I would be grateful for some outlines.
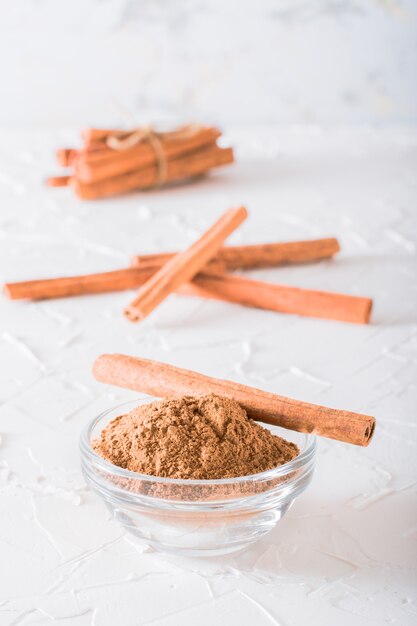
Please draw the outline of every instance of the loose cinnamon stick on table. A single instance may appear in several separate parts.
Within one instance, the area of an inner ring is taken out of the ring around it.
[[[180,286],[176,292],[182,295],[188,295],[231,302],[239,304],[278,312],[289,313],[355,323],[368,323],[372,303],[371,299],[332,293],[300,289],[241,278],[230,274],[209,273],[205,271],[195,276],[191,282]],[[5,284],[3,288],[4,294],[11,300],[24,299],[38,300],[121,291],[134,288],[144,284],[161,268],[146,266],[89,275],[19,282]]]
[[[176,254],[168,253],[166,254],[151,254],[132,257],[132,267],[139,267],[142,272],[133,272],[128,269],[78,276],[17,282],[5,284],[3,289],[6,296],[12,299],[43,299],[85,294],[101,293],[97,286],[101,285],[104,292],[119,291],[140,285]],[[229,246],[222,248],[216,256],[208,262],[203,269],[203,273],[239,269],[247,269],[276,266],[287,263],[293,263],[313,261],[330,257],[340,249],[336,238],[283,243],[276,243],[242,246]]]
[[[18,300],[25,299],[36,300],[49,299],[128,290],[144,284],[159,268],[159,266],[142,268],[130,268],[102,273],[76,276],[7,283],[3,287],[4,294],[11,300]]]
[[[80,198],[91,200],[118,194],[138,189],[148,189],[154,187],[158,180],[158,170],[155,164],[137,171],[131,172],[90,184],[74,179],[73,183],[75,191]],[[193,154],[188,154],[183,157],[167,162],[166,167],[166,177],[163,183],[168,183],[183,179],[200,175],[215,167],[232,163],[234,159],[232,148],[221,148],[216,145],[211,145]]]
[[[367,415],[315,405],[243,385],[238,383],[206,376],[200,373],[180,368],[167,364],[120,354],[103,354],[94,361],[93,374],[98,381],[130,389],[159,397],[182,395],[200,395],[215,393],[235,400],[247,411],[249,418],[300,432],[310,433],[366,447],[371,440],[375,427],[375,418]]]
[[[206,274],[202,273],[197,275],[192,282],[183,285],[176,291],[181,294],[232,302],[248,306],[284,313],[297,314],[303,316],[321,318],[353,323],[365,324],[369,322],[372,306],[372,299],[330,292],[319,291],[274,284],[253,280],[230,274]]]
[[[113,150],[98,151],[80,155],[75,164],[75,174],[80,181],[92,183],[146,167],[157,162],[157,155],[152,145],[143,142],[129,149],[119,151]],[[190,136],[180,140],[161,140],[161,146],[166,159],[174,159],[214,143],[221,133],[217,128],[205,128]]]
[[[224,241],[247,217],[247,210],[241,206],[225,212],[220,219],[186,250],[176,255],[169,261],[140,288],[135,299],[123,312],[130,321],[138,321],[145,317],[165,299],[168,295],[193,278],[220,249]]]
[[[208,263],[207,268],[213,268],[226,270],[268,268],[287,264],[311,262],[332,257],[341,249],[336,238],[324,238],[324,239],[288,242],[235,246],[229,246],[222,248],[216,256]],[[149,254],[134,256],[131,261],[133,267],[140,267],[162,265],[172,258],[175,253],[166,253],[164,254]]]

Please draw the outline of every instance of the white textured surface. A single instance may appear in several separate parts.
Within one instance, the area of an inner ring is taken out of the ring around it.
[[[417,123],[417,71],[417,3],[413,0],[229,0],[75,0],[68,1],[45,0],[0,0],[0,64],[1,88],[0,125],[70,126],[144,123],[176,118],[215,121],[220,124],[297,123]]]
[[[317,129],[276,132],[271,128],[231,134],[240,154],[239,164],[193,186],[96,203],[80,203],[66,190],[45,190],[39,180],[52,169],[52,149],[69,141],[73,134],[2,133],[0,143],[0,278],[10,280],[121,268],[131,253],[178,248],[189,243],[228,206],[243,202],[250,208],[250,219],[233,238],[236,243],[337,235],[344,251],[331,263],[258,272],[268,280],[374,296],[376,304],[372,325],[365,327],[279,315],[220,303],[173,297],[141,325],[130,325],[120,313],[132,294],[125,293],[38,303],[1,303],[0,464],[0,626],[62,623],[68,626],[208,625],[257,626],[308,624],[320,626],[384,624],[411,625],[416,621],[416,399],[417,350],[416,289],[416,178],[417,134],[405,131],[322,132]],[[102,351],[119,351],[162,360],[315,402],[374,413],[379,421],[373,444],[366,450],[327,440],[320,441],[317,472],[310,487],[272,534],[242,555],[208,562],[180,561],[137,550],[109,518],[101,501],[86,489],[79,470],[78,432],[98,411],[132,396],[131,392],[106,388],[94,382],[89,371],[94,357]]]

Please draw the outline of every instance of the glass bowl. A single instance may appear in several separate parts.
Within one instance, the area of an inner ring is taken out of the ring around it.
[[[93,451],[90,443],[99,436],[102,430],[112,419],[156,398],[141,398],[117,406],[102,413],[91,422],[81,435],[80,443],[82,470],[88,483],[103,499],[115,518],[136,538],[160,551],[190,556],[212,556],[231,553],[251,544],[273,529],[292,504],[297,496],[304,491],[311,480],[315,461],[316,441],[314,436],[298,433],[262,423],[271,432],[296,443],[300,449],[300,454],[292,461],[268,471],[248,476],[216,480],[186,480],[162,478],[138,473],[118,467],[105,460]]]

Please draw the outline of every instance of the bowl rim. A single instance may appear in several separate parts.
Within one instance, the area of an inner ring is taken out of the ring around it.
[[[103,411],[87,424],[81,433],[79,442],[81,454],[91,462],[108,472],[119,477],[169,485],[223,485],[240,483],[248,481],[255,482],[261,482],[285,476],[308,465],[314,459],[317,447],[317,438],[314,434],[297,432],[306,438],[305,449],[294,459],[275,468],[258,473],[242,476],[220,479],[186,479],[170,478],[143,474],[122,468],[106,460],[94,451],[91,445],[91,434],[95,426],[107,416],[114,411],[135,403],[142,404],[149,403],[164,399],[151,396],[141,396],[135,399],[123,402]],[[261,425],[270,426],[274,425],[257,422]]]

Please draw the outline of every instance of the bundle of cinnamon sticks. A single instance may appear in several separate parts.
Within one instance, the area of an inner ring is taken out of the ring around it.
[[[292,287],[254,280],[232,274],[232,270],[274,267],[291,263],[306,263],[330,258],[339,251],[339,242],[333,238],[295,242],[226,247],[222,247],[224,241],[247,217],[247,210],[242,205],[223,214],[219,220],[185,251],[177,253],[167,253],[135,256],[132,260],[131,267],[98,274],[10,283],[4,285],[4,294],[11,299],[43,299],[126,290],[139,287],[135,298],[124,310],[127,319],[137,322],[149,315],[171,292],[237,303],[242,305],[275,311],[355,323],[368,323],[372,306],[371,298]]]
[[[72,186],[79,198],[91,200],[124,193],[137,189],[148,189],[186,179],[201,176],[213,168],[232,163],[234,159],[232,147],[219,147],[218,140],[222,135],[218,128],[193,125],[189,125],[167,132],[160,132],[150,127],[139,128],[131,130],[109,129],[88,129],[82,132],[83,145],[79,149],[65,148],[57,150],[57,163],[69,170],[65,175],[48,178],[46,182],[48,186]]]

